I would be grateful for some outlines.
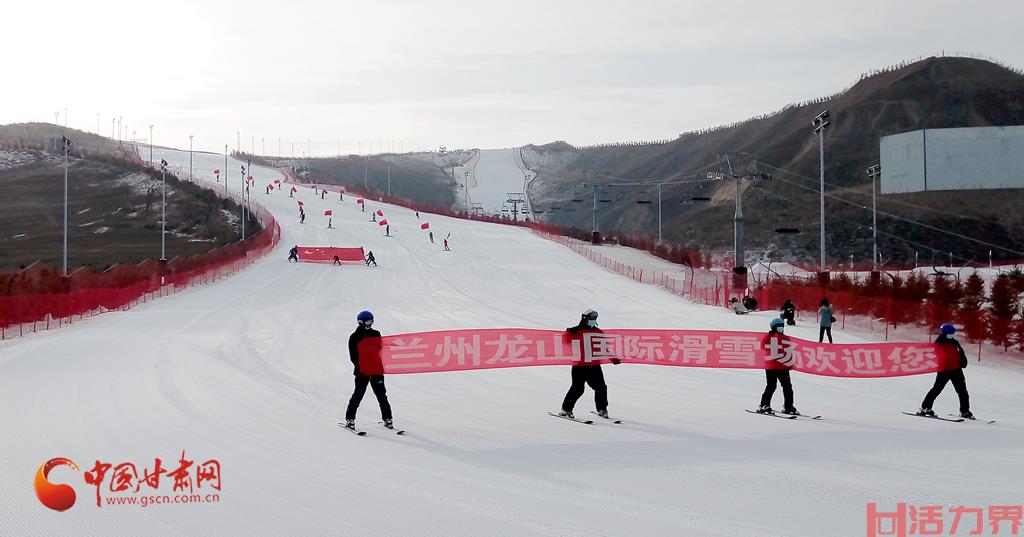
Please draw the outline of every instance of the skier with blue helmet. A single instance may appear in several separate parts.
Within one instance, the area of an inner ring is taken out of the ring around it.
[[[951,382],[959,398],[960,410],[960,416],[966,419],[975,419],[970,409],[969,395],[963,370],[968,364],[966,354],[960,343],[954,337],[956,330],[952,324],[946,323],[940,326],[940,333],[935,342],[941,345],[952,347],[951,351],[955,350],[958,354],[958,367],[938,372],[933,386],[926,395],[917,415],[934,417],[935,413],[932,409],[934,402],[947,384]]]
[[[360,369],[359,358],[359,343],[368,338],[381,338],[380,332],[372,328],[374,317],[372,313],[364,310],[357,314],[357,327],[350,337],[349,342],[349,348],[350,358],[354,366],[354,378],[355,388],[347,406],[345,427],[354,429],[357,410],[369,384],[380,405],[382,418],[386,427],[393,428],[392,410],[387,397],[383,374],[364,375]]]
[[[772,361],[765,370],[766,376],[766,387],[762,395],[759,408],[755,412],[763,414],[775,414],[771,406],[771,401],[778,384],[781,384],[784,397],[784,405],[782,413],[792,415],[800,415],[794,405],[794,397],[788,364],[784,364],[777,361]],[[772,339],[776,340],[778,347],[783,348],[783,343],[786,339],[784,333],[786,321],[781,318],[775,318],[770,321],[770,329],[765,338],[765,344],[769,343]]]

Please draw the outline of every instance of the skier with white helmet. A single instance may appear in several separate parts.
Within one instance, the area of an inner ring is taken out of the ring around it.
[[[359,355],[359,344],[366,338],[381,338],[380,332],[372,328],[374,317],[370,311],[362,311],[357,316],[357,328],[351,335],[349,341],[349,353],[354,366],[354,378],[355,388],[347,407],[345,419],[347,428],[354,429],[357,409],[366,391],[367,385],[371,387],[379,403],[383,420],[386,427],[393,428],[392,411],[387,397],[383,374],[366,375],[360,370]]]
[[[917,415],[935,417],[932,407],[936,399],[943,390],[947,383],[951,382],[959,398],[960,416],[966,419],[975,419],[970,409],[969,395],[963,370],[969,364],[964,350],[954,336],[956,330],[952,324],[946,323],[940,326],[940,334],[935,342],[941,345],[949,346],[958,353],[958,367],[938,372],[933,386],[927,394]]]
[[[771,406],[771,401],[778,384],[782,385],[784,400],[784,405],[782,413],[792,415],[800,415],[794,405],[794,397],[790,375],[790,369],[787,364],[783,364],[777,361],[771,361],[766,368],[766,387],[762,395],[759,407],[756,412],[763,414],[775,414]],[[783,342],[786,338],[784,331],[786,322],[781,318],[775,318],[770,321],[770,329],[766,337],[766,344],[770,338],[777,340],[778,348],[783,348]]]
[[[573,409],[576,403],[585,391],[585,385],[589,385],[594,390],[596,411],[598,415],[604,418],[608,417],[607,407],[608,407],[607,389],[600,363],[596,361],[584,361],[583,356],[582,342],[584,333],[603,333],[597,326],[598,312],[592,309],[587,309],[582,314],[579,323],[575,326],[566,329],[566,337],[572,341],[581,341],[581,361],[571,366],[571,385],[563,401],[559,416],[573,418]],[[611,362],[616,365],[620,363],[617,358],[611,358]]]

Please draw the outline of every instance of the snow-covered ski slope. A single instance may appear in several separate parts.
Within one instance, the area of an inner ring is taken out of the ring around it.
[[[1019,504],[1024,476],[1024,416],[1019,369],[975,363],[966,371],[977,415],[1000,420],[996,425],[933,421],[900,414],[916,408],[932,380],[931,376],[881,380],[839,380],[795,374],[796,405],[824,421],[771,419],[743,412],[757,403],[764,382],[762,372],[633,366],[605,366],[613,415],[626,423],[585,425],[552,418],[569,384],[568,367],[545,367],[387,377],[388,390],[403,437],[380,429],[377,402],[367,393],[357,422],[370,433],[360,438],[337,428],[353,384],[346,344],[357,311],[371,309],[383,333],[480,327],[562,328],[575,323],[584,307],[600,310],[602,327],[765,330],[770,312],[738,317],[722,309],[693,305],[659,289],[619,277],[524,229],[424,215],[438,242],[431,245],[412,211],[380,204],[393,228],[390,238],[348,198],[322,200],[301,188],[309,217],[299,225],[295,200],[282,193],[262,193],[277,171],[255,168],[255,198],[279,216],[284,238],[277,251],[234,277],[137,307],[0,345],[0,536],[675,536],[849,537],[864,534],[867,501],[893,511],[897,502],[941,506]],[[79,501],[66,512],[49,511],[34,498],[31,479],[39,466],[53,457],[68,457],[88,471],[97,460],[150,467],[157,456],[170,471],[184,449],[197,463],[213,457],[222,464],[223,484],[220,503],[96,507],[93,489],[68,467],[54,469],[50,480],[74,485]],[[380,267],[286,264],[287,249],[292,245],[363,246],[374,251]],[[223,156],[196,154],[196,169],[201,176],[223,167]],[[942,416],[956,408],[955,397],[948,387],[935,408]],[[187,167],[188,153],[160,150],[156,156]],[[590,389],[576,408],[578,416],[593,417]],[[814,327],[797,326],[790,333],[809,340],[817,334]],[[238,163],[230,162],[231,190],[239,189]],[[327,229],[323,210],[334,209],[334,229]],[[441,252],[441,238],[450,232],[452,252]],[[837,342],[855,340],[837,330]]]
[[[479,158],[474,167],[475,184],[470,184],[469,194],[471,202],[481,204],[484,211],[489,214],[493,213],[500,214],[504,204],[509,198],[508,193],[523,193],[525,189],[525,181],[524,174],[514,163],[514,149],[488,149],[478,151]]]

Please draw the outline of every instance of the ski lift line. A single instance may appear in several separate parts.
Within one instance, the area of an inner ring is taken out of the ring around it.
[[[1024,256],[1024,252],[1016,250],[947,230],[935,227],[925,223],[909,219],[882,211],[877,211],[877,213],[894,219],[922,227],[979,244],[1021,256]],[[861,209],[870,210],[869,208],[851,201],[826,193],[825,197],[833,199]],[[806,186],[795,182],[780,178],[776,179],[805,190],[820,194],[820,190],[816,188]]]
[[[879,234],[893,238],[907,244],[918,248],[922,250],[945,254],[945,253],[936,248],[920,243],[886,231],[878,230]],[[798,207],[809,209],[818,210],[817,205],[813,206],[795,202],[785,197],[766,191],[764,193],[772,197],[789,203]],[[866,226],[860,223],[835,215],[830,215],[830,217],[853,225],[860,229],[870,230],[870,226]],[[969,259],[955,254],[952,257],[964,260]]]
[[[953,217],[961,217],[958,214],[942,210],[893,199],[881,199],[882,202],[895,204]],[[766,163],[761,163],[765,166],[772,169],[792,176],[801,179],[810,181],[814,184],[819,184],[820,179],[808,177],[791,171],[776,167]],[[827,182],[825,182],[826,186],[830,186],[839,189],[845,189],[846,187]],[[850,193],[857,195],[870,196],[866,193],[863,194],[855,192]]]

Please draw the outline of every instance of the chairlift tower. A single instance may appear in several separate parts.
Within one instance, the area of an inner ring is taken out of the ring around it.
[[[514,193],[507,193],[508,198],[505,203],[511,206],[511,212],[514,221],[518,221],[519,205],[522,204],[526,204],[525,193]]]

